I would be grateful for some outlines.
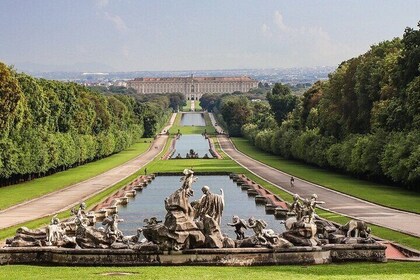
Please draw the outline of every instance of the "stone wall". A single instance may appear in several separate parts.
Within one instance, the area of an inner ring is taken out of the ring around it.
[[[17,264],[80,265],[136,265],[212,265],[235,266],[264,265],[299,264],[323,264],[335,262],[360,261],[381,262],[386,261],[385,254],[385,246],[376,244],[356,245],[342,245],[306,247],[294,247],[278,250],[263,248],[195,249],[180,251],[159,251],[141,252],[129,249],[71,249],[51,247],[23,247],[15,248],[11,247],[0,249],[0,265]]]

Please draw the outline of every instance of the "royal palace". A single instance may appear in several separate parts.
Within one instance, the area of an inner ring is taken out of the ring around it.
[[[195,77],[192,75],[189,77],[173,77],[151,78],[144,77],[142,78],[136,78],[128,82],[128,87],[134,88],[139,94],[166,93],[170,93],[179,92],[185,94],[187,100],[199,100],[204,93],[231,93],[236,91],[247,92],[251,89],[258,87],[258,81],[246,76],[238,77]]]

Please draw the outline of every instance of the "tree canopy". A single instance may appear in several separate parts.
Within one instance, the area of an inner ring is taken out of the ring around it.
[[[0,185],[8,184],[51,173],[113,154],[125,149],[142,137],[149,137],[154,136],[157,130],[166,120],[169,112],[170,98],[166,96],[157,96],[146,100],[136,99],[132,96],[123,94],[113,95],[104,95],[83,86],[73,83],[67,83],[42,79],[37,79],[22,73],[18,73],[0,62]]]
[[[401,39],[397,38],[372,46],[369,51],[359,56],[342,62],[334,72],[330,74],[328,80],[315,82],[300,98],[292,94],[288,86],[277,83],[267,95],[270,111],[263,105],[244,107],[251,109],[242,123],[233,120],[234,109],[231,105],[224,114],[222,110],[216,111],[224,120],[229,131],[233,130],[232,135],[237,135],[237,126],[243,123],[239,133],[263,150],[289,158],[300,160],[319,166],[341,171],[360,177],[391,183],[420,191],[420,31],[420,21],[417,29],[407,27]],[[214,104],[231,104],[222,101],[224,97],[220,97]]]

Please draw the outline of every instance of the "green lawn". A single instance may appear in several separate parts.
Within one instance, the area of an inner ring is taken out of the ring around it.
[[[200,101],[199,100],[195,100],[195,111],[202,111],[202,107],[200,105]]]
[[[186,104],[182,109],[183,112],[190,112],[191,108],[191,100],[187,100],[186,103]],[[200,105],[200,101],[196,100],[195,101],[195,111],[202,111],[202,109]]]
[[[151,139],[146,138],[141,140],[141,142],[133,144],[130,148],[121,152],[100,160],[69,169],[65,171],[56,173],[52,175],[15,185],[0,188],[0,210],[11,206],[43,195],[66,187],[98,175],[123,163],[145,152],[149,148]]]
[[[420,194],[406,190],[401,188],[378,184],[363,180],[359,180],[352,177],[336,173],[296,161],[286,160],[278,156],[272,155],[260,150],[249,143],[249,141],[243,138],[232,138],[235,145],[238,150],[268,165],[292,175],[323,186],[369,201],[379,204],[411,212],[420,213]]]
[[[182,126],[180,123],[182,114],[178,113],[176,117],[173,125],[169,130],[170,134],[174,134],[178,133],[178,129],[182,134],[201,134],[205,132],[209,134],[214,134],[216,133],[215,129],[211,124],[210,117],[209,119],[208,113],[204,113],[204,117],[206,124],[206,126]]]
[[[332,279],[375,279],[386,280],[397,279],[410,280],[419,279],[419,264],[414,262],[391,262],[387,263],[357,263],[302,266],[269,266],[235,267],[196,266],[144,267],[77,267],[47,266],[10,265],[0,266],[0,279],[67,279],[169,279],[174,280],[179,279],[183,280],[190,279],[241,279],[245,280],[268,279],[301,279],[305,280]],[[117,272],[130,274],[117,276]],[[114,276],[107,276],[106,273],[114,273]]]
[[[188,100],[187,99],[186,104],[182,109],[182,111],[187,112],[189,112],[191,108],[191,102],[192,101]]]

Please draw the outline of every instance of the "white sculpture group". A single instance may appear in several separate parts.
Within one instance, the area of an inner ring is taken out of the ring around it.
[[[263,220],[251,217],[246,221],[235,215],[228,225],[235,228],[236,241],[222,234],[220,226],[225,205],[224,194],[222,188],[219,194],[212,193],[209,187],[204,185],[201,189],[203,194],[199,199],[190,203],[189,199],[194,193],[192,186],[197,180],[192,170],[185,168],[181,182],[181,186],[164,200],[164,205],[167,212],[163,222],[154,217],[144,220],[144,227],[137,229],[137,234],[132,236],[125,236],[118,226],[122,221],[115,212],[102,221],[102,227],[95,228],[96,221],[94,213],[86,212],[86,205],[82,203],[71,211],[74,217],[65,222],[60,222],[56,215],[52,219],[50,225],[43,229],[35,230],[24,228],[18,229],[15,237],[7,241],[7,245],[16,247],[29,246],[53,246],[73,248],[107,248],[116,249],[129,248],[137,250],[177,250],[197,248],[223,248],[264,246],[269,247],[289,247],[294,245],[313,246],[328,242],[347,243],[353,231],[358,242],[370,242],[369,235],[371,230],[361,221],[352,221],[339,228],[326,221],[318,219],[315,213],[315,208],[324,202],[317,200],[317,194],[312,195],[310,199],[303,199],[298,195],[294,195],[294,200],[288,210],[295,216],[284,221],[287,231],[277,235],[272,229],[267,228],[267,223]],[[245,236],[245,229],[252,229],[254,234],[248,237]]]

